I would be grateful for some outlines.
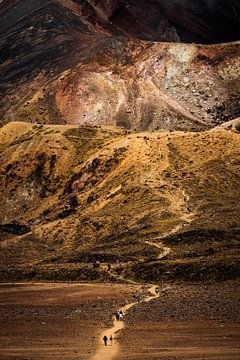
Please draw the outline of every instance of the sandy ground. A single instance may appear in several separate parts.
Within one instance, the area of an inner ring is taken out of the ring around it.
[[[0,311],[1,321],[0,344],[0,360],[21,359],[50,359],[84,359],[99,360],[103,359],[154,360],[198,359],[233,360],[239,359],[240,352],[239,343],[240,326],[239,317],[239,291],[236,284],[216,285],[172,286],[161,292],[157,298],[152,287],[152,294],[139,304],[133,303],[133,294],[140,292],[140,287],[132,285],[89,284],[30,284],[8,285],[0,285]],[[124,322],[113,322],[112,317],[116,310],[121,308],[125,311]],[[112,332],[114,337],[113,346],[104,347],[102,339],[103,334],[110,335]]]

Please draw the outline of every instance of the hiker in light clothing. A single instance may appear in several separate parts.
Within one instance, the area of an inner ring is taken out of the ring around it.
[[[118,310],[115,315],[117,322],[120,318],[120,314]]]

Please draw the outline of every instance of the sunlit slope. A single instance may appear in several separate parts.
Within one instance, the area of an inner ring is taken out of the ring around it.
[[[237,256],[237,240],[239,236],[239,213],[240,139],[238,132],[222,129],[200,133],[180,132],[134,133],[113,128],[62,126],[42,126],[23,123],[11,123],[0,129],[1,149],[1,198],[0,221],[1,225],[0,262],[2,279],[19,278],[80,279],[102,279],[107,277],[103,270],[92,270],[93,259],[114,264],[119,260],[119,271],[134,277],[155,280],[162,278],[189,279],[189,269],[194,271],[193,280],[198,280],[199,269],[194,266],[203,261],[210,265],[216,264],[216,274],[204,273],[201,278],[219,278],[219,264],[224,263],[230,269],[226,278],[234,278],[236,274],[235,267]],[[156,260],[160,250],[145,241],[152,241],[159,244],[162,239],[171,251],[164,259]],[[178,274],[179,263],[188,264],[186,273],[181,270]]]

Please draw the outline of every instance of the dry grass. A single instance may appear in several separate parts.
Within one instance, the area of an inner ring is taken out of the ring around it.
[[[200,133],[169,132],[147,133],[132,133],[112,128],[90,127],[39,126],[23,123],[10,123],[1,129],[1,222],[5,227],[1,226],[1,276],[6,279],[20,269],[19,277],[29,277],[85,279],[105,279],[107,275],[100,270],[94,272],[91,266],[93,259],[113,263],[120,260],[119,273],[123,270],[120,265],[129,262],[126,272],[132,276],[146,279],[158,280],[163,268],[177,279],[185,277],[178,275],[176,259],[184,263],[183,269],[196,269],[199,274],[200,262],[206,261],[207,267],[220,262],[219,269],[234,265],[237,254],[236,246],[220,247],[216,257],[216,250],[221,241],[227,245],[229,232],[230,244],[235,244],[238,234],[239,193],[240,157],[239,134],[233,131],[219,130]],[[175,260],[171,265],[156,260],[158,250],[152,246],[146,245],[145,240],[157,241],[166,238],[172,250],[167,260]],[[207,235],[206,249],[201,250],[202,230],[220,232],[216,248],[210,257],[203,252],[209,247],[215,247],[215,243]],[[195,237],[191,243],[192,249],[187,249],[184,243],[171,242],[171,235],[195,230]],[[24,224],[31,228],[30,232],[23,234],[18,233],[19,226]],[[206,272],[205,278],[215,278]],[[186,254],[192,251],[191,260]],[[230,279],[232,271],[228,271]],[[236,230],[233,236],[231,230]]]

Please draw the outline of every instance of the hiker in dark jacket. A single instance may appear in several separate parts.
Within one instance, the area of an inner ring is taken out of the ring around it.
[[[105,334],[103,338],[104,344],[106,346],[107,346],[108,338]]]

